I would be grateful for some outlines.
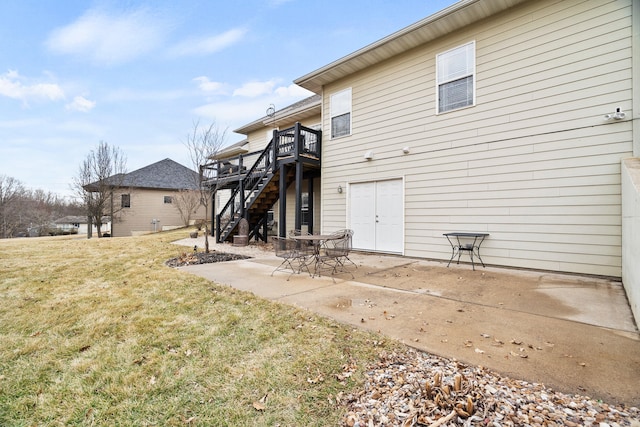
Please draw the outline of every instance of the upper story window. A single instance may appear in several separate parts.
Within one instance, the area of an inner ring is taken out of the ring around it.
[[[131,206],[130,198],[130,194],[122,194],[121,197],[121,207],[124,208],[130,208]]]
[[[352,93],[351,88],[330,95],[330,102],[331,128],[331,138],[334,138],[351,134],[351,120],[352,98]]]
[[[475,41],[437,55],[436,59],[437,79],[437,112],[440,113],[468,106],[475,105]]]
[[[170,204],[174,201],[173,200],[172,196],[164,196],[164,204]]]

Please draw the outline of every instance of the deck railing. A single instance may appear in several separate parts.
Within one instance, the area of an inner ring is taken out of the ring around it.
[[[298,161],[302,155],[308,161],[320,161],[320,153],[321,131],[308,128],[297,123],[293,127],[283,130],[274,130],[272,139],[262,152],[253,152],[224,160],[229,166],[229,174],[224,174],[219,162],[215,165],[211,165],[217,172],[209,184],[213,189],[222,188],[219,184],[237,182],[231,190],[231,194],[229,199],[216,216],[216,241],[221,242],[227,239],[242,217],[246,217],[246,210],[249,209],[276,171],[279,165],[279,161],[286,158]],[[245,161],[249,159],[256,159],[247,171]],[[254,157],[259,153],[258,158]]]

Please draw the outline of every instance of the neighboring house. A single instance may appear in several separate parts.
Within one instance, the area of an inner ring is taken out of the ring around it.
[[[112,226],[112,237],[119,237],[144,234],[177,228],[185,226],[185,222],[177,207],[177,202],[182,192],[187,191],[199,199],[200,193],[198,186],[198,173],[170,159],[160,161],[126,174],[117,181],[121,184],[114,191],[114,220]],[[191,224],[196,220],[205,218],[205,211],[203,205],[198,204],[191,216]]]
[[[484,263],[502,266],[615,277],[622,277],[635,316],[640,319],[640,2],[636,0],[586,2],[575,0],[463,0],[433,15],[295,80],[297,84],[319,95],[300,116],[290,107],[236,130],[247,136],[248,151],[257,150],[273,135],[273,147],[285,147],[296,137],[293,152],[265,147],[274,160],[258,191],[248,179],[241,180],[245,197],[235,215],[248,216],[260,231],[262,209],[252,218],[253,203],[278,202],[280,234],[301,226],[302,192],[310,193],[313,231],[329,232],[343,228],[355,229],[353,244],[357,249],[448,261],[452,249],[442,233],[457,231],[490,233],[481,250]],[[310,127],[319,122],[322,133],[315,142],[320,147],[312,164],[302,145],[311,133],[288,128],[296,120]],[[257,194],[265,191],[278,193],[270,199]],[[226,228],[221,226],[221,239],[227,239]]]
[[[73,230],[77,230],[77,234],[82,235],[86,235],[88,231],[88,218],[85,216],[66,216],[53,222],[55,228],[59,229],[65,232]],[[102,222],[102,233],[111,233],[111,223],[108,217],[103,217]],[[97,229],[94,224],[92,227],[92,234],[97,235]]]

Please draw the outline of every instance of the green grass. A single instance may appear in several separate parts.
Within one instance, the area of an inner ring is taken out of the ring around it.
[[[89,240],[74,238],[0,240],[0,426],[64,425],[87,426],[95,425],[230,426],[320,426],[339,425],[344,414],[336,399],[340,392],[347,393],[362,387],[362,370],[376,358],[381,349],[373,344],[381,338],[294,308],[264,300],[164,266],[164,261],[178,255],[182,249],[170,243],[186,234],[182,230],[140,237]],[[347,365],[355,374],[343,381],[336,379]]]

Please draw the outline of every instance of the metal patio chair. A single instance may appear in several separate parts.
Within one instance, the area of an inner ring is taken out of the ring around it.
[[[279,237],[273,237],[273,242],[275,254],[278,257],[283,259],[282,263],[271,273],[271,277],[277,271],[292,271],[287,278],[288,281],[293,273],[299,273],[303,270],[305,270],[311,275],[308,267],[307,260],[308,255],[303,251],[298,248],[300,242],[292,239]]]
[[[328,270],[334,281],[334,274],[345,272],[350,273],[352,280],[354,277],[353,273],[345,268],[345,262],[350,262],[357,268],[356,264],[347,257],[351,249],[352,233],[350,230],[342,230],[333,234],[334,238],[328,239],[324,242],[323,248],[320,249],[316,266],[316,272],[319,276],[322,270]]]

